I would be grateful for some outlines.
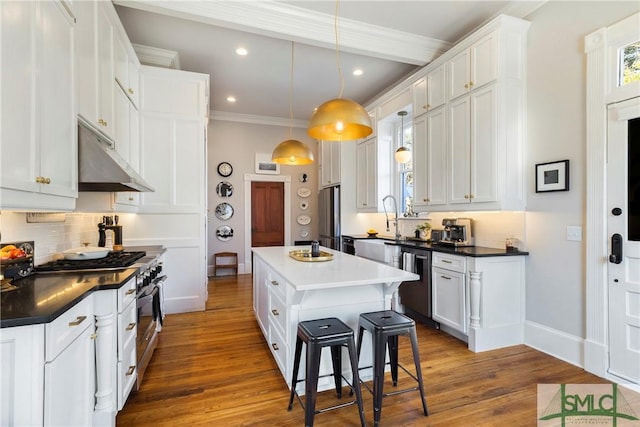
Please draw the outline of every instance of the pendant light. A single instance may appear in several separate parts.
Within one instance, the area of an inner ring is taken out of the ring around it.
[[[368,136],[372,133],[371,121],[367,112],[361,105],[354,101],[346,98],[342,98],[344,87],[344,80],[342,70],[340,63],[338,23],[339,0],[336,0],[336,6],[335,19],[336,59],[340,82],[340,90],[338,98],[327,101],[318,107],[316,109],[310,120],[308,131],[308,135],[319,140],[330,141],[346,141],[358,139]]]
[[[293,120],[293,86],[294,52],[294,44],[292,41],[291,46],[291,60],[290,83],[289,103],[290,109],[290,118],[289,139],[284,141],[277,145],[272,154],[272,161],[279,164],[296,165],[305,165],[313,163],[314,157],[312,152],[309,147],[302,142],[292,138]]]
[[[404,126],[403,122],[404,120],[404,116],[408,115],[407,111],[401,111],[397,113],[401,117],[400,140],[400,147],[396,150],[395,154],[395,158],[398,163],[404,164],[410,161],[411,157],[411,152],[408,148],[403,146],[404,134]]]

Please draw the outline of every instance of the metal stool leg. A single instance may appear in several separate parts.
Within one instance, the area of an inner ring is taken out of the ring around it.
[[[291,411],[294,398],[297,381],[298,377],[298,373],[300,362],[301,357],[302,345],[303,344],[302,340],[298,337],[296,341],[296,345],[294,361],[293,374],[290,397],[288,407],[288,411]]]
[[[398,380],[398,335],[389,336],[387,340],[389,352],[391,374],[393,386],[397,386]]]
[[[416,370],[416,374],[418,381],[424,414],[426,416],[428,416],[428,413],[424,389],[421,368],[420,360],[419,356],[417,339],[417,335],[415,327],[410,330],[410,335],[413,357],[415,365]]]
[[[309,342],[307,345],[306,373],[306,378],[305,382],[306,386],[305,399],[305,426],[309,427],[313,426],[317,396],[317,388],[319,372],[321,352],[321,348]]]
[[[336,392],[338,398],[342,398],[342,360],[341,353],[342,345],[330,346],[331,352],[332,361],[333,369],[333,374]]]
[[[353,375],[352,384],[353,382],[353,390],[355,391],[356,399],[362,427],[366,427],[366,423],[364,413],[364,409],[363,404],[362,395],[359,382],[358,359],[356,357],[356,352],[355,345],[352,339],[347,342],[351,368]]]
[[[375,330],[373,336],[373,368],[374,372],[373,387],[374,424],[377,427],[381,417],[383,395],[384,375],[386,348],[387,344],[386,343],[387,337],[380,331]]]

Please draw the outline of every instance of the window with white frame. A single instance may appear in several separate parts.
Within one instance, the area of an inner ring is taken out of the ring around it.
[[[409,206],[413,206],[414,186],[413,161],[413,156],[409,161],[403,164],[395,162],[400,190],[399,208],[402,213],[407,212]],[[413,152],[412,147],[412,125],[411,121],[405,122],[403,130],[399,121],[395,127],[394,136],[396,149],[402,146]]]
[[[640,81],[640,40],[627,45],[620,49],[619,54],[620,68],[619,87],[633,82]]]

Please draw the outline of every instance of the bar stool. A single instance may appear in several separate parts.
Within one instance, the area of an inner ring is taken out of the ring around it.
[[[361,391],[359,385],[358,366],[355,348],[354,333],[352,329],[336,317],[298,322],[297,334],[293,373],[288,410],[292,409],[294,395],[297,397],[305,411],[305,426],[309,427],[313,426],[314,415],[320,413],[349,406],[357,403],[360,418],[362,426],[366,426]],[[330,347],[333,367],[333,374],[337,398],[342,398],[342,379],[346,382],[356,394],[356,400],[341,404],[335,405],[315,411],[318,379],[329,375],[319,376],[319,372],[321,352],[323,347]],[[342,355],[341,348],[346,345],[348,349],[353,377],[353,384],[349,384],[342,374]],[[303,343],[306,343],[306,379],[298,380],[298,375]],[[305,380],[305,405],[296,391],[296,384]]]
[[[373,383],[373,391],[364,383],[365,387],[373,394],[374,416],[374,426],[378,426],[381,417],[382,403],[383,397],[413,391],[420,391],[424,415],[429,416],[425,397],[419,356],[415,321],[401,314],[391,310],[359,314],[359,328],[357,350],[358,360],[361,352],[363,333],[366,328],[372,335],[373,363],[374,378]],[[385,360],[387,346],[389,350],[390,367],[393,385],[397,387],[398,377],[398,365],[418,383],[417,387],[385,393],[383,393]],[[409,335],[411,342],[416,372],[415,376],[398,363],[398,335]]]

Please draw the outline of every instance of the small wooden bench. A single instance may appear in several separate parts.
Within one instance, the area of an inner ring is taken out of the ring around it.
[[[237,253],[233,252],[220,252],[214,254],[214,276],[217,276],[218,269],[230,269],[234,270],[234,275],[238,275],[238,257]],[[231,262],[228,262],[230,258]]]

